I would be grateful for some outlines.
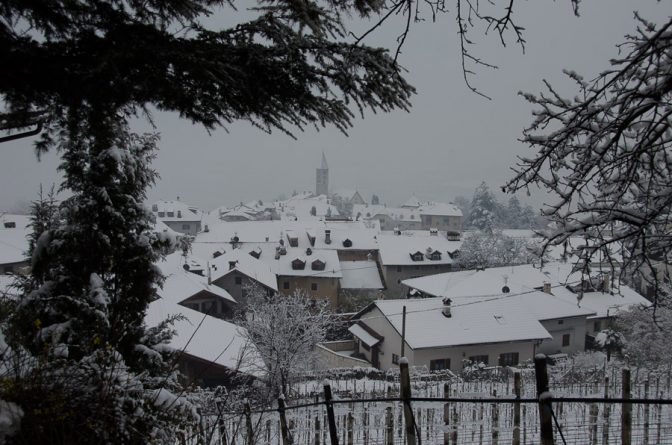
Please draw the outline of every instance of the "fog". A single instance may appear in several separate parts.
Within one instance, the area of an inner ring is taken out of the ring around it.
[[[297,190],[314,190],[316,168],[324,151],[330,167],[330,189],[357,189],[367,201],[374,192],[387,204],[398,204],[413,194],[422,199],[449,201],[459,195],[470,197],[476,185],[485,180],[494,190],[505,183],[518,156],[531,155],[530,149],[518,141],[522,131],[531,121],[532,106],[518,95],[518,91],[539,92],[543,89],[542,79],[547,79],[570,97],[576,93],[574,86],[562,74],[562,68],[573,69],[588,79],[608,67],[608,59],[617,56],[616,43],[622,42],[625,34],[634,32],[633,8],[637,7],[645,18],[654,20],[669,15],[668,3],[655,1],[597,0],[581,2],[580,17],[575,17],[568,0],[544,1],[516,3],[514,19],[525,28],[526,45],[524,54],[509,35],[506,48],[502,46],[496,33],[483,34],[475,30],[470,33],[475,43],[470,51],[500,68],[471,67],[477,71],[470,81],[493,100],[488,100],[470,91],[464,83],[454,11],[439,17],[437,22],[413,23],[399,60],[408,71],[407,78],[417,89],[410,112],[399,111],[387,114],[367,114],[356,119],[347,136],[332,128],[296,132],[296,140],[280,132],[265,134],[244,121],[210,133],[172,114],[154,113],[155,130],[161,134],[160,149],[154,164],[161,177],[149,194],[149,200],[177,198],[205,209],[255,199],[268,199]],[[37,197],[40,182],[46,187],[59,181],[57,173],[58,155],[50,152],[37,162],[30,138],[1,145],[0,175],[3,179],[0,191],[0,210],[12,210]],[[369,44],[396,48],[396,36],[401,30],[399,23],[391,22],[366,39]],[[538,193],[520,199],[540,208],[546,198]],[[138,130],[152,130],[146,123],[137,123]]]

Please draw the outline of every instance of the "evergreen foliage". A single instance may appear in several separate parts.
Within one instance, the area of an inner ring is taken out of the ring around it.
[[[483,231],[490,232],[498,225],[497,212],[497,202],[486,183],[482,182],[475,191],[471,203],[469,217],[469,225],[475,228]]]

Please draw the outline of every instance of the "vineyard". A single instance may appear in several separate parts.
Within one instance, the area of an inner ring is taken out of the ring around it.
[[[296,384],[293,390],[294,396],[280,402],[286,408],[278,411],[278,404],[234,412],[217,409],[205,414],[200,443],[235,444],[295,444],[333,444],[330,434],[327,407],[323,386],[327,384],[332,392],[333,418],[337,440],[341,444],[407,444],[399,373],[360,378],[345,375],[327,376]],[[475,380],[466,381],[449,374],[437,375],[420,371],[410,372],[411,399],[408,404],[413,414],[414,443],[505,444],[516,443],[525,444],[540,443],[540,420],[534,369],[524,368],[513,372],[509,369],[501,369]],[[580,444],[623,444],[623,415],[630,415],[631,421],[627,434],[633,444],[672,444],[672,406],[670,402],[670,373],[649,374],[635,371],[629,379],[629,392],[624,394],[623,372],[613,368],[575,375],[571,370],[556,369],[551,373],[549,386],[554,399],[552,405],[555,443]],[[632,404],[605,402],[606,397],[613,399],[632,398]],[[286,436],[283,441],[283,422]]]

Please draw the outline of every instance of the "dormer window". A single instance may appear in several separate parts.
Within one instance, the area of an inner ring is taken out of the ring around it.
[[[287,239],[290,247],[298,247],[298,235],[297,237],[294,233],[288,232],[287,235]]]
[[[177,212],[177,216],[178,218],[182,218],[182,215],[181,210],[178,210]]]
[[[153,204],[152,206],[152,210],[153,212],[157,212],[158,210],[158,204]]]
[[[169,211],[168,213],[167,211],[167,216],[170,217],[174,217],[174,213],[173,211]]]
[[[424,257],[424,255],[422,252],[418,251],[414,253],[410,253],[410,254],[412,261],[423,261]]]
[[[257,259],[259,259],[261,255],[262,251],[261,248],[257,247],[257,248],[249,252],[250,255]]]
[[[159,217],[165,217],[165,212],[161,211],[159,211],[158,214]]]
[[[16,223],[12,221],[6,221],[8,222],[4,222],[4,228],[16,228]]]
[[[326,264],[325,262],[319,259],[315,259],[311,264],[311,269],[313,270],[317,270],[322,271],[320,270],[325,270]]]
[[[441,260],[441,252],[437,250],[436,250],[432,252],[431,253],[429,256],[430,260],[437,261],[437,260]]]
[[[342,242],[343,246],[343,247],[350,248],[348,247],[352,247],[353,242],[349,239],[346,239]]]
[[[293,260],[291,264],[293,270],[304,270],[305,268],[305,261],[299,258],[297,258]]]

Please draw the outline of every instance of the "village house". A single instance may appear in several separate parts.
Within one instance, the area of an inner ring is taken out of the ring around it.
[[[411,278],[437,274],[453,270],[453,258],[461,245],[461,241],[450,241],[436,232],[437,231],[428,231],[424,233],[415,233],[411,234],[397,231],[392,234],[380,234],[377,238],[379,250],[380,264],[386,288],[385,298],[405,298],[406,288],[402,285],[402,281]]]
[[[401,353],[402,313],[406,306],[406,334],[404,352],[411,366],[424,366],[433,371],[446,369],[459,373],[465,361],[481,362],[489,365],[514,366],[532,359],[540,343],[551,337],[543,325],[524,309],[524,303],[513,304],[509,301],[495,301],[479,304],[464,298],[449,299],[429,298],[412,300],[380,300],[373,302],[354,317],[355,323],[349,328],[356,341],[356,356],[365,359],[375,367],[384,370],[397,367]]]
[[[544,342],[541,352],[550,353],[575,353],[591,346],[596,333],[607,328],[612,319],[620,311],[638,305],[650,305],[647,300],[625,285],[613,287],[610,276],[602,274],[588,281],[576,272],[572,273],[570,263],[547,263],[542,270],[530,265],[511,266],[454,272],[402,281],[408,290],[407,294],[411,297],[471,297],[520,295],[537,295],[543,297],[544,305],[550,302],[559,301],[570,307],[584,311],[586,315],[565,313],[560,310],[563,306],[559,306],[550,313],[543,312],[536,299],[531,301],[539,319],[553,337],[551,341]],[[550,295],[553,300],[549,300],[542,294]]]
[[[174,201],[158,201],[152,204],[152,212],[157,220],[163,222],[170,228],[175,231],[183,234],[195,236],[201,229],[201,222],[202,216],[199,210],[186,204],[178,200]]]
[[[430,202],[422,203],[413,197],[399,207],[389,207],[381,205],[372,205],[362,204],[353,206],[353,216],[367,220],[378,220],[381,230],[388,231],[397,229],[402,231],[411,230],[426,230],[435,229],[453,237],[458,237],[461,230],[463,216],[461,210],[453,204]]]
[[[249,250],[242,246],[209,260],[209,279],[212,284],[227,291],[240,304],[244,305],[247,301],[248,293],[252,291],[259,291],[267,295],[272,295],[278,291],[276,275],[268,264],[258,259],[263,250],[259,247]]]
[[[211,387],[231,384],[233,379],[245,379],[264,378],[264,364],[254,346],[247,341],[244,329],[229,322],[179,304],[167,298],[162,297],[150,303],[144,320],[148,327],[156,326],[165,321],[168,317],[178,315],[172,326],[174,334],[165,346],[175,351],[181,351],[177,356],[179,369],[184,375],[188,382],[206,387]]]
[[[0,215],[0,275],[14,274],[12,275],[22,274],[28,272],[29,266],[29,260],[26,255],[28,244],[27,237],[29,234],[29,230],[28,226],[30,221],[29,217],[25,215],[20,215],[4,213]]]

